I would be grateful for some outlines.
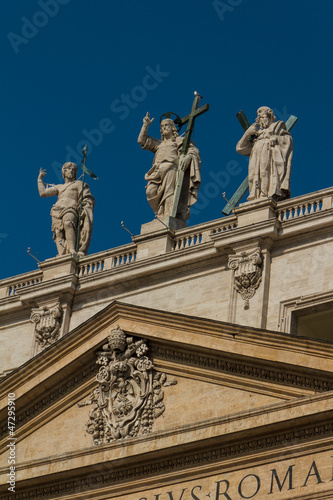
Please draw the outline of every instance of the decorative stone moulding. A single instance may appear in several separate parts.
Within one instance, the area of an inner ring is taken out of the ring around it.
[[[93,436],[94,445],[99,445],[124,438],[151,433],[154,422],[165,410],[163,387],[177,384],[176,379],[168,383],[166,374],[156,371],[152,362],[147,355],[148,348],[144,340],[134,341],[132,337],[127,336],[118,326],[111,331],[108,341],[97,355],[97,364],[101,365],[96,376],[97,386],[90,395],[88,400],[79,404],[80,407],[88,405],[92,405],[86,425],[86,431]]]
[[[244,252],[230,256],[229,257],[228,265],[230,269],[234,270],[234,280],[233,285],[235,289],[241,296],[245,302],[244,309],[246,310],[250,308],[249,300],[255,295],[256,291],[260,284],[262,279],[262,265],[263,259],[258,246],[253,252]]]
[[[38,345],[43,349],[49,346],[55,342],[59,337],[63,314],[63,310],[59,302],[54,307],[50,307],[44,306],[37,308],[32,309],[30,318],[31,322],[35,323],[35,340]]]

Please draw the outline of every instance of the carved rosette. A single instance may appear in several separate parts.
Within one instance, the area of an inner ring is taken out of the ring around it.
[[[35,340],[38,345],[43,349],[54,343],[59,337],[62,320],[63,312],[61,305],[58,303],[53,307],[43,306],[39,308],[34,308],[31,313],[30,320],[31,322],[35,323]]]
[[[153,422],[165,411],[163,387],[176,384],[175,380],[168,382],[165,374],[156,371],[152,362],[147,355],[148,348],[144,340],[135,341],[129,337],[117,326],[108,337],[108,343],[103,346],[103,350],[97,353],[97,363],[101,365],[96,378],[98,385],[93,391],[86,402],[79,403],[79,406],[92,405],[86,425],[86,431],[93,436],[93,441],[96,446],[123,438],[131,437],[152,432]]]
[[[250,309],[249,300],[255,295],[256,291],[260,284],[262,279],[262,265],[263,259],[258,246],[253,252],[243,252],[230,256],[228,263],[229,268],[234,270],[234,281],[233,285],[235,289],[241,296],[245,302],[244,309]]]

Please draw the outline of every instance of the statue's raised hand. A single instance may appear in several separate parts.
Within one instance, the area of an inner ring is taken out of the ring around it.
[[[250,125],[246,131],[246,133],[248,136],[252,136],[253,135],[257,136],[259,132],[258,130],[258,126],[255,122],[255,124]]]
[[[154,120],[154,118],[150,119],[150,114],[148,111],[147,113],[143,120],[143,124],[148,127],[150,126],[150,125]]]
[[[38,180],[42,180],[45,176],[46,174],[46,170],[45,170],[42,168],[40,168],[38,178]]]

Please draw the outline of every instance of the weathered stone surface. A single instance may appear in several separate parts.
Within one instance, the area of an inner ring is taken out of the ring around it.
[[[229,255],[229,260],[228,262],[229,268],[234,270],[234,288],[240,295],[245,302],[244,309],[249,309],[250,305],[249,301],[254,295],[262,280],[262,267],[261,267],[263,260],[259,247],[257,247],[252,251],[244,251],[238,254],[233,255]]]
[[[290,459],[283,457],[277,457],[275,461],[254,467],[250,466],[238,470],[234,467],[221,465],[221,472],[213,475],[199,473],[196,478],[191,480],[185,480],[165,486],[156,486],[152,488],[144,488],[139,492],[117,497],[121,500],[169,500],[170,498],[186,500],[200,500],[206,498],[217,499],[242,499],[247,498],[262,499],[267,497],[278,500],[287,500],[304,498],[329,499],[331,494],[330,484],[331,480],[332,458],[328,452],[318,452],[305,457]]]
[[[35,324],[35,341],[42,349],[51,345],[59,338],[61,325],[62,321],[63,311],[61,306],[59,302],[51,308],[46,306],[45,305],[39,308],[33,308],[30,318],[31,322]]]
[[[61,494],[77,496],[84,492],[100,500],[108,490],[110,497],[118,496],[132,499],[163,497],[169,492],[191,498],[190,494],[228,492],[237,498],[238,488],[245,495],[268,493],[279,494],[284,478],[293,463],[289,488],[289,475],[282,489],[282,498],[289,499],[297,491],[322,494],[329,486],[327,459],[332,450],[323,448],[323,438],[330,447],[333,427],[327,416],[333,414],[333,345],[282,335],[199,318],[140,308],[125,304],[113,304],[24,366],[19,378],[15,373],[1,383],[0,417],[6,430],[7,395],[10,389],[16,394],[17,421],[15,434],[17,438],[17,489],[19,493],[21,481],[26,480],[24,491],[36,491],[37,498],[61,498]],[[128,346],[143,347],[142,337],[151,348],[151,356],[156,370],[179,382],[165,391],[163,402],[165,410],[155,423],[151,433],[119,439],[92,447],[91,436],[83,431],[87,413],[76,404],[86,399],[96,386],[94,367],[97,352],[110,354],[119,347],[122,354],[124,337]],[[6,437],[2,442],[0,480],[6,481],[8,451]],[[126,331],[133,339],[132,344],[122,335],[112,336],[106,350],[102,348],[111,330]]]
[[[247,129],[238,143],[236,147],[237,152],[246,156],[250,156],[249,165],[249,193],[248,200],[271,197],[275,200],[279,201],[290,197],[290,185],[291,167],[293,151],[293,143],[291,135],[287,130],[284,121],[279,121],[275,122],[276,118],[272,110],[265,106],[258,108],[256,122]]]
[[[236,215],[185,229],[169,230],[156,220],[156,230],[137,236],[134,243],[82,258],[66,255],[40,263],[40,270],[0,281],[0,332],[7,340],[9,348],[0,352],[0,363],[4,370],[17,367],[27,361],[34,352],[34,329],[30,321],[31,307],[50,306],[59,300],[64,311],[61,336],[87,320],[114,300],[119,300],[132,304],[273,330],[290,332],[292,315],[300,308],[305,313],[314,295],[313,307],[331,303],[332,299],[322,299],[318,296],[333,290],[333,281],[331,277],[333,212],[332,205],[333,190],[330,189],[277,203],[262,199],[252,204],[245,204],[235,210]],[[261,284],[250,301],[250,309],[244,311],[244,301],[234,289],[233,270],[228,267],[228,255],[252,251],[258,245],[263,256]],[[299,304],[291,309],[283,305],[289,301]]]
[[[148,201],[155,214],[161,217],[171,216],[172,209],[177,176],[177,170],[184,137],[179,136],[177,129],[172,119],[164,119],[161,123],[161,141],[148,136],[148,128],[155,118],[151,119],[148,112],[143,121],[143,125],[139,134],[138,141],[142,148],[155,153],[155,156],[152,168],[145,174],[145,179],[148,183],[146,189],[146,193]],[[198,191],[201,181],[201,161],[199,152],[192,141],[184,161],[185,177],[177,212],[176,218],[182,221],[186,221],[190,215],[190,208],[197,200]]]
[[[326,334],[333,296],[332,259],[333,189],[327,190],[280,202],[262,199],[237,207],[233,216],[185,229],[167,228],[155,220],[156,227],[134,238],[132,243],[87,257],[65,255],[40,264],[40,270],[0,282],[0,335],[6,346],[1,352],[4,370],[20,367],[0,380],[0,426],[2,430],[0,480],[4,489],[8,478],[8,394],[15,394],[16,493],[4,493],[3,500],[61,499],[183,500],[265,498],[288,500],[299,498],[327,499],[331,497],[333,419],[333,342],[298,337],[294,319],[307,317]],[[157,418],[143,426],[147,433],[131,432],[131,426],[119,437],[113,412],[136,407],[135,387],[145,403],[151,395],[151,380],[157,409],[164,410]],[[35,349],[34,325],[30,320],[31,310],[46,307],[49,311],[58,302],[63,312],[59,339],[37,355]],[[242,295],[235,289],[234,272],[228,265],[229,257],[236,260],[239,275],[261,271],[260,283],[245,310]],[[94,441],[84,426],[96,408],[103,412],[116,439]],[[106,340],[117,324],[126,336],[126,350],[115,350],[115,343]],[[96,353],[106,353],[107,378],[95,380],[101,365],[96,365]],[[114,366],[123,362],[132,366],[123,378]],[[99,404],[94,400],[95,390],[104,387],[106,397]],[[138,347],[139,354],[124,355],[130,347]],[[163,388],[163,382],[176,379],[177,385]],[[139,362],[145,358],[145,369],[137,370]],[[139,351],[143,345],[149,346],[149,353]],[[93,403],[82,408],[77,405],[86,401]],[[113,379],[113,391],[105,386]],[[142,380],[136,379],[136,371],[141,372]]]
[[[68,161],[62,168],[62,174],[65,180],[64,184],[45,186],[43,179],[47,172],[41,168],[37,180],[39,195],[43,197],[58,196],[57,202],[53,206],[51,210],[53,235],[58,251],[58,255],[71,254],[86,255],[90,244],[93,225],[93,211],[95,202],[88,185],[76,180],[77,172],[77,165]],[[78,232],[79,234],[79,240],[77,246]],[[82,201],[82,210],[81,207],[81,199]]]
[[[80,407],[88,405],[92,405],[86,425],[86,431],[93,436],[94,445],[99,445],[121,439],[151,433],[155,420],[165,412],[164,395],[164,387],[177,384],[177,380],[168,381],[165,373],[157,372],[151,360],[147,355],[148,348],[146,343],[143,339],[134,341],[132,337],[127,336],[118,326],[110,331],[107,343],[103,345],[103,350],[98,352],[96,362],[100,367],[96,377],[97,384],[86,402],[78,403]]]

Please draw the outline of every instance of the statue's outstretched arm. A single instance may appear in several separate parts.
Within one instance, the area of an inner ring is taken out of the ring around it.
[[[44,178],[46,174],[46,170],[44,170],[41,168],[39,172],[38,179],[37,178],[38,190],[41,197],[45,197],[54,196],[58,194],[58,191],[56,187],[52,187],[46,188],[45,183],[44,185],[43,178]]]
[[[143,124],[139,135],[138,138],[138,142],[142,147],[145,145],[147,138],[148,129],[150,125],[154,120],[154,118],[150,119],[150,114],[148,111],[147,113],[143,120]]]

